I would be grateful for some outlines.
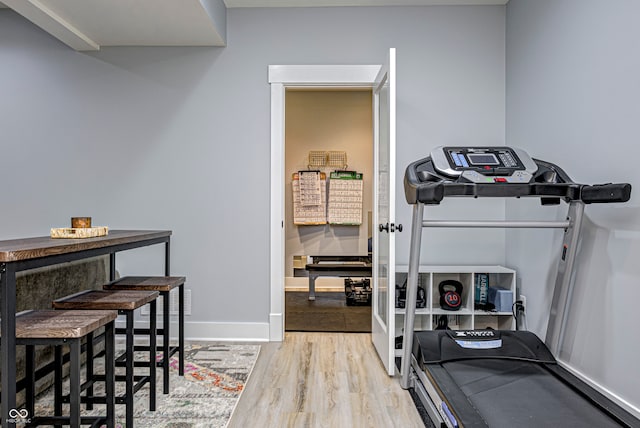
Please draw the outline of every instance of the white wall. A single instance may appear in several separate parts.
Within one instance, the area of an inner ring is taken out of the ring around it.
[[[535,157],[557,163],[576,181],[584,183],[627,182],[640,190],[640,178],[638,138],[640,57],[638,53],[640,2],[627,0],[511,0],[507,7],[507,109],[506,132],[508,144],[521,146]],[[637,309],[640,298],[640,209],[637,195],[627,204],[590,205],[586,207],[581,248],[577,258],[576,287],[564,352],[561,358],[635,407],[636,415],[640,406],[640,390],[637,385],[640,374],[640,346],[635,329],[640,323],[640,313]],[[556,257],[559,253],[560,236],[552,243],[552,233],[526,232],[511,232],[507,236],[507,263],[518,270],[523,292],[527,295],[529,327],[544,337],[550,301],[549,281],[555,274]],[[545,211],[545,216],[554,217],[566,213],[566,204],[561,211],[513,202],[507,205],[507,215],[512,218],[519,218]]]
[[[90,215],[95,223],[116,228],[172,229],[172,273],[187,275],[187,286],[193,290],[193,314],[188,320],[188,337],[268,337],[269,287],[269,216],[270,90],[266,75],[269,64],[380,64],[390,47],[397,47],[398,67],[398,217],[408,230],[411,214],[402,194],[402,171],[409,162],[427,155],[433,146],[444,144],[502,144],[504,140],[504,62],[505,6],[453,7],[315,8],[229,9],[226,48],[107,48],[95,53],[76,53],[8,9],[0,10],[0,117],[2,130],[0,180],[3,185],[0,239],[47,234],[51,226],[66,225],[70,216]],[[436,231],[423,241],[431,244],[424,258],[433,263],[504,263],[504,233],[470,234],[479,245],[469,245],[460,232]],[[161,273],[162,248],[136,250],[133,255],[119,256],[118,268],[122,274]],[[488,203],[473,208],[481,217],[504,217],[504,205]],[[398,236],[398,263],[408,262],[409,233],[405,231]],[[467,208],[450,202],[429,215],[462,216]]]

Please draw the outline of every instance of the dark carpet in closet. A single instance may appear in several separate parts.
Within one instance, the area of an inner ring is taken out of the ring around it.
[[[308,292],[285,292],[285,331],[325,332],[354,332],[371,333],[371,306],[347,306],[345,294],[340,292],[322,292],[316,293],[316,301],[308,301]]]

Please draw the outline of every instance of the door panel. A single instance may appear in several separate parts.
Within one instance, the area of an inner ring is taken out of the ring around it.
[[[374,158],[374,184],[373,279],[372,341],[389,375],[395,374],[394,357],[395,303],[395,238],[394,234],[395,214],[395,139],[396,133],[395,110],[395,49],[392,48],[376,79],[373,92]]]

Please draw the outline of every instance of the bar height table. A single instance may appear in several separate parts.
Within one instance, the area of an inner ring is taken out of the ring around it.
[[[109,281],[115,280],[115,257],[117,252],[163,243],[165,247],[165,276],[170,276],[170,243],[171,231],[124,230],[110,230],[108,235],[94,238],[72,239],[53,239],[48,236],[0,241],[0,349],[1,401],[0,408],[1,428],[15,426],[16,420],[12,415],[16,414],[16,365],[15,315],[16,311],[16,273],[22,271],[74,261],[109,254],[110,258]]]

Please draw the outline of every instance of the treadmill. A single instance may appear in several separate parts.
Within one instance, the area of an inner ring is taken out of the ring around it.
[[[415,311],[407,310],[405,315],[401,369],[401,386],[405,389],[412,388],[436,427],[509,427],[640,427],[640,421],[627,411],[558,364],[554,356],[559,354],[573,285],[571,277],[585,204],[624,202],[630,199],[631,187],[628,183],[592,185],[577,184],[559,167],[551,163],[531,158],[524,150],[507,146],[485,147],[444,147],[436,147],[428,157],[412,163],[406,169],[404,183],[406,201],[413,206],[410,253],[406,298],[406,308],[415,308],[418,285],[422,229],[432,227],[561,228],[564,232],[547,333],[544,342],[532,333],[524,330],[452,330],[414,331]],[[423,215],[425,205],[437,205],[447,197],[498,197],[509,198],[536,197],[545,205],[558,205],[562,201],[568,204],[568,213],[565,221],[470,221],[424,220]]]

